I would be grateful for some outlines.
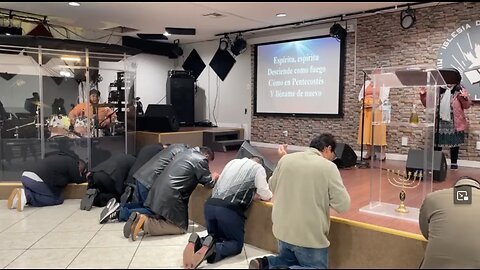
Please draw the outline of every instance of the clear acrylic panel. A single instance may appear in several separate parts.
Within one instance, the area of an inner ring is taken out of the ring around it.
[[[45,152],[59,151],[72,152],[86,162],[90,162],[89,147],[89,139],[92,133],[91,127],[92,123],[90,116],[92,114],[92,110],[88,103],[88,96],[82,91],[82,86],[87,79],[88,62],[87,57],[85,52],[77,52],[45,49],[41,49],[42,68],[46,71],[45,76],[42,77],[44,102],[45,109],[44,113],[45,129]],[[86,101],[86,104],[81,104]]]
[[[118,153],[135,152],[135,113],[129,129],[132,133],[127,140],[126,124],[128,108],[125,94],[116,95],[110,91],[122,89],[130,98],[130,89],[134,87],[135,68],[129,67],[126,63],[133,67],[125,54],[94,53],[87,51],[75,51],[51,49],[38,47],[23,47],[0,45],[0,83],[2,87],[0,94],[0,126],[1,130],[0,143],[1,166],[0,171],[0,181],[19,181],[22,172],[37,160],[44,157],[47,152],[60,150],[73,152],[86,161],[90,169]],[[94,88],[101,93],[98,101],[89,95]],[[113,82],[116,87],[110,87]],[[124,78],[127,73],[128,81]]]
[[[408,168],[406,161],[396,161],[377,159],[371,154],[370,167],[370,202],[359,210],[363,212],[412,221],[418,221],[419,209],[426,195],[432,191],[433,183],[433,165],[435,122],[436,117],[435,110],[438,100],[439,87],[446,86],[445,80],[439,70],[429,66],[411,66],[407,67],[377,68],[367,70],[368,80],[364,86],[365,98],[365,124],[368,131],[364,133],[364,144],[368,147],[374,146],[379,149],[381,157],[386,157],[387,148],[391,148],[391,152],[407,153],[409,151],[420,151],[423,164],[416,166],[417,169]],[[387,131],[390,139],[388,147],[386,144]],[[371,128],[370,123],[367,119],[371,119]]]
[[[18,181],[25,167],[33,164],[42,157],[41,146],[41,134],[42,128],[41,119],[42,103],[40,77],[41,70],[38,64],[38,53],[31,53],[27,55],[19,54],[19,50],[15,50],[9,47],[0,46],[0,127],[1,131],[0,136],[0,181]]]

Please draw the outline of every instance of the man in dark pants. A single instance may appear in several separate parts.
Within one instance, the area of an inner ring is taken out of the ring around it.
[[[197,268],[205,258],[208,263],[215,263],[227,257],[241,253],[244,243],[244,231],[245,217],[244,213],[249,207],[255,196],[262,200],[269,201],[272,197],[272,193],[269,189],[266,178],[266,172],[263,166],[263,159],[255,156],[250,158],[235,159],[227,163],[219,178],[211,196],[205,204],[204,213],[207,226],[207,230],[213,241],[206,243],[206,239],[203,243],[203,247],[200,239],[196,233],[192,234],[184,251],[184,268]]]
[[[116,188],[109,187],[109,190],[116,190],[114,194],[120,194],[122,195],[108,197],[108,193],[101,199],[101,203],[95,203],[95,205],[103,207],[106,206],[100,216],[101,220],[104,216],[109,216],[117,210],[122,204],[122,206],[131,201],[134,193],[134,186],[133,174],[151,158],[163,149],[163,144],[151,144],[143,147],[139,152],[136,158],[134,158],[133,163],[127,159],[123,159],[118,161],[112,160],[111,164],[107,167],[113,168],[115,171],[122,172],[115,177],[110,177],[107,173],[94,174],[94,182],[107,183],[113,183],[108,179],[116,179],[115,183]],[[89,206],[91,206],[94,199],[96,200],[97,192],[96,188],[90,188],[84,198],[87,203],[80,204],[82,210],[85,204],[87,210]],[[117,167],[123,167],[120,169],[114,169]],[[120,199],[120,203],[116,202]]]
[[[165,168],[174,158],[179,153],[188,149],[188,146],[183,144],[172,144],[155,155],[136,172],[133,176],[136,181],[136,192],[137,202],[128,203],[122,206],[116,214],[112,216],[112,209],[115,213],[116,209],[112,205],[109,210],[103,211],[100,219],[100,223],[104,223],[113,218],[118,218],[119,221],[127,221],[133,212],[138,212],[144,214],[152,214],[152,212],[144,207],[144,203],[151,187],[155,181]]]
[[[132,235],[132,240],[136,240],[138,234],[142,229],[145,234],[154,235],[166,235],[183,234],[187,231],[188,225],[188,205],[190,196],[199,183],[208,187],[213,187],[218,176],[218,173],[211,173],[208,165],[214,158],[214,154],[209,147],[196,147],[184,151],[178,154],[172,162],[165,168],[163,172],[154,183],[143,206],[153,211],[154,215],[149,215],[139,214],[134,217],[128,218],[134,222],[126,222],[124,229],[124,235]]]
[[[152,144],[142,147],[138,154],[137,154],[135,163],[131,168],[127,177],[125,181],[125,191],[122,195],[121,203],[126,203],[132,201],[137,201],[134,197],[135,193],[136,181],[133,176],[139,169],[153,157],[165,148],[164,144],[159,143],[157,144]]]
[[[136,162],[136,157],[126,154],[119,154],[121,155],[116,155],[100,164],[88,174],[89,183],[88,181],[88,188],[86,194],[83,198],[80,205],[80,209],[89,211],[93,205],[101,207],[105,206],[110,199],[114,198],[118,201],[124,190],[124,183],[132,166]]]
[[[24,206],[27,204],[37,207],[56,205],[62,204],[64,200],[63,194],[63,190],[68,184],[73,183],[79,184],[86,181],[86,163],[70,153],[60,152],[54,152],[46,155],[45,158],[39,161],[30,169],[23,172],[21,180],[24,188],[18,188],[13,191],[7,202],[8,208],[17,208],[17,211],[23,211]]]

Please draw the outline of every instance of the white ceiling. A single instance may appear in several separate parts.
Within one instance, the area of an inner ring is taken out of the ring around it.
[[[183,43],[216,39],[215,35],[223,33],[304,21],[380,8],[391,7],[408,3],[409,2],[342,2],[338,3],[332,2],[298,2],[294,3],[280,2],[233,2],[229,3],[223,2],[169,2],[165,3],[151,2],[80,2],[81,6],[73,7],[64,2],[2,2],[0,8],[10,9],[48,16],[49,22],[81,27],[86,29],[95,30],[121,26],[138,29],[143,33],[163,33],[166,27],[177,27],[196,28],[196,36],[172,35],[169,40],[179,39]],[[215,12],[226,16],[217,18],[211,18],[203,15]],[[276,17],[276,13],[287,13],[286,17]],[[133,35],[138,32],[128,34]]]

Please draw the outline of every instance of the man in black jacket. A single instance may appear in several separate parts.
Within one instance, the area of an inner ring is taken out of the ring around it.
[[[119,154],[121,155],[116,155],[100,164],[88,174],[89,183],[88,181],[88,188],[86,194],[82,200],[80,205],[80,209],[89,211],[93,205],[100,207],[105,206],[110,199],[114,198],[118,201],[124,190],[124,183],[132,166],[136,160],[134,156],[126,154]]]
[[[63,190],[68,184],[73,183],[79,184],[86,181],[86,163],[72,153],[58,152],[53,152],[46,155],[45,158],[34,164],[33,167],[23,172],[21,180],[24,188],[18,188],[13,191],[7,202],[8,208],[17,208],[17,211],[22,211],[26,204],[37,207],[56,205],[62,204],[64,200],[63,194]]]
[[[214,159],[214,153],[209,147],[196,147],[184,151],[178,154],[172,162],[166,167],[164,171],[153,184],[146,200],[144,206],[150,209],[155,215],[149,216],[142,214],[137,214],[132,224],[126,223],[124,230],[125,235],[131,234],[132,240],[136,240],[138,234],[140,230],[144,230],[144,234],[157,235],[182,234],[186,232],[188,228],[188,204],[190,196],[199,183],[209,187],[213,187],[218,176],[218,173],[211,173],[209,169],[208,163]]]
[[[147,208],[145,208],[144,203],[151,187],[155,181],[165,168],[174,158],[177,154],[188,149],[188,146],[184,144],[172,144],[158,153],[154,156],[133,174],[136,184],[136,193],[137,201],[120,206],[111,201],[102,212],[100,219],[101,224],[106,222],[111,219],[117,219],[120,221],[127,221],[133,212],[139,212],[139,213],[151,215],[153,213]],[[116,210],[120,207],[120,210]],[[133,220],[129,221],[133,223]],[[128,239],[129,235],[126,236]]]

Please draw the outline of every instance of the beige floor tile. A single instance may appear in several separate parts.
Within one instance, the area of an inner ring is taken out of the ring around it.
[[[87,245],[88,248],[95,247],[137,247],[140,243],[141,238],[136,241],[132,241],[130,238],[128,239],[123,236],[123,232],[117,231],[99,231],[94,237]]]
[[[96,232],[94,231],[86,232],[50,232],[31,247],[31,248],[35,249],[54,248],[82,248],[92,239]]]
[[[52,230],[59,225],[59,222],[55,220],[50,220],[44,219],[40,220],[32,219],[23,219],[14,224],[4,231],[9,233],[28,232],[41,232],[46,233]]]
[[[136,250],[136,247],[118,247],[116,248],[86,248],[83,250],[81,252],[69,266],[68,268],[120,268],[124,269],[128,267]]]
[[[0,253],[0,268],[4,268],[5,267],[13,261],[21,254],[26,250],[22,250],[16,249],[18,250],[1,250]]]
[[[179,246],[149,246],[147,247],[139,247],[131,264],[130,267],[161,267],[182,268],[182,261],[183,247]]]
[[[89,220],[89,221],[97,219],[98,220],[99,220],[101,211],[103,209],[99,208],[93,208],[89,211],[87,211],[79,210],[75,211],[72,215],[68,217],[67,221],[69,221],[73,220],[78,221]]]
[[[2,232],[4,233],[0,233],[0,250],[21,249],[27,249],[45,235],[45,233],[24,232],[14,233]],[[1,255],[1,250],[0,253]]]
[[[36,249],[32,250],[28,250],[16,259],[11,263],[9,264],[7,268],[66,268],[70,264],[80,251],[82,249]]]
[[[93,219],[91,220],[81,220],[77,222],[73,221],[69,219],[64,222],[63,222],[56,227],[55,226],[54,232],[76,232],[89,231],[93,231],[95,232],[100,230],[101,229],[103,225],[98,223],[98,220],[96,223]]]
[[[253,246],[251,245],[245,244],[244,248],[245,248],[246,255],[248,260],[250,260],[254,258],[272,255],[277,255],[273,253],[274,252],[264,250]]]
[[[101,231],[122,231],[123,234],[123,228],[125,224],[125,222],[109,222],[105,224],[104,224],[102,228],[101,227]]]
[[[140,246],[182,246],[184,247],[188,242],[190,236],[189,232],[185,234],[179,235],[156,236],[145,236],[142,240]]]

